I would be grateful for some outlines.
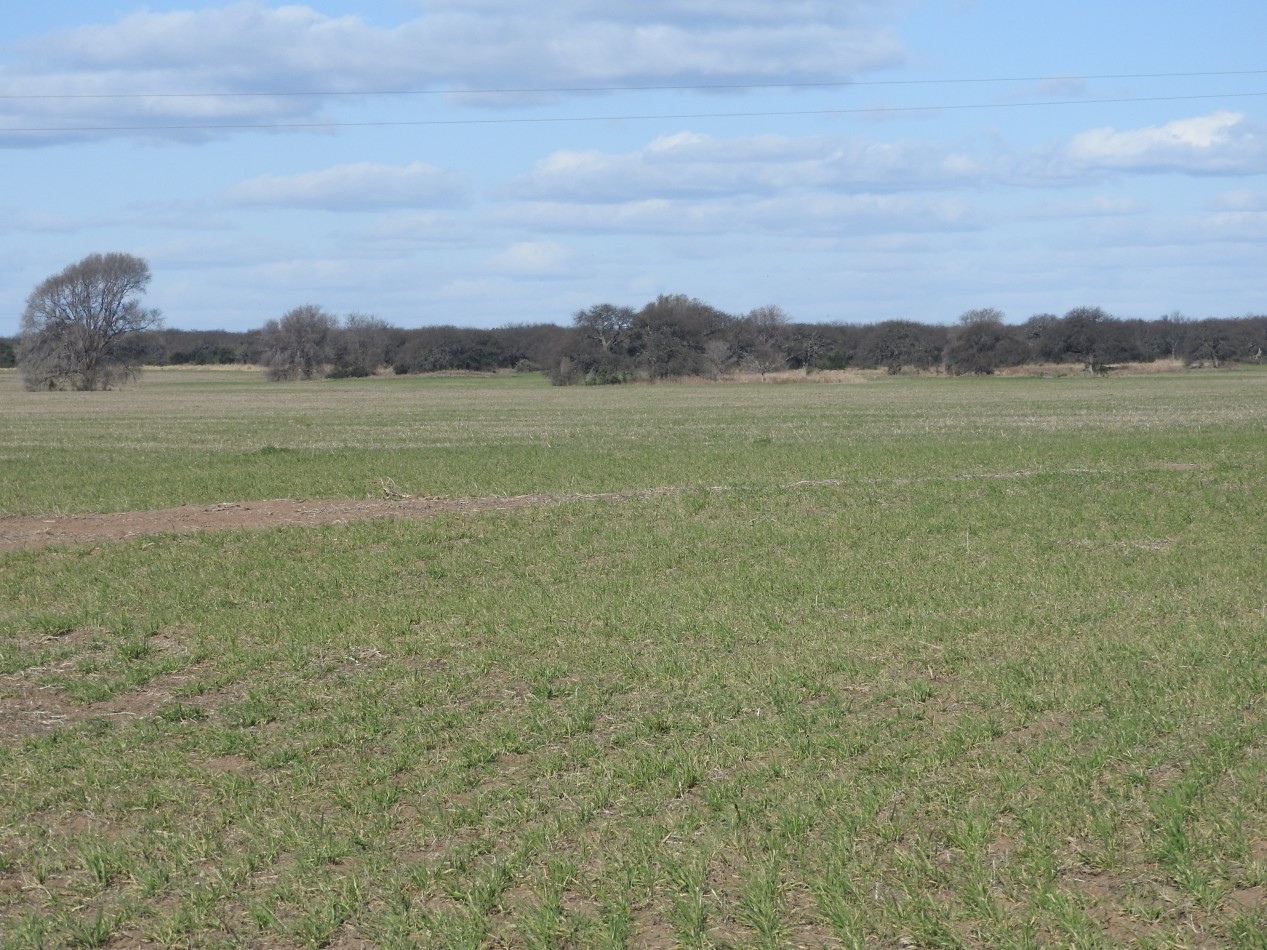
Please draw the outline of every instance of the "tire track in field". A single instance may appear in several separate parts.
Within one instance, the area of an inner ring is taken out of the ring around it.
[[[677,494],[692,489],[658,488],[589,494],[531,494],[516,496],[454,497],[408,497],[362,500],[334,499],[300,500],[283,499],[209,505],[188,505],[164,509],[101,513],[8,517],[0,518],[0,552],[57,545],[115,541],[160,534],[186,534],[222,530],[259,530],[286,525],[315,526],[385,518],[420,519],[448,513],[472,513],[546,506],[583,501],[607,501]]]
[[[391,497],[365,500],[335,499],[250,501],[107,513],[0,517],[0,553],[25,548],[114,541],[161,534],[186,534],[222,530],[260,530],[283,525],[325,525],[386,518],[421,519],[449,513],[472,513],[542,507],[578,502],[611,501],[676,495],[701,490],[713,493],[748,491],[784,491],[808,488],[838,487],[848,484],[901,486],[934,481],[957,481],[983,479],[1024,479],[1042,475],[1095,476],[1122,474],[1120,469],[1061,469],[966,473],[906,478],[866,478],[810,480],[767,486],[662,487],[595,493],[537,493],[514,496],[448,497],[408,496],[383,488]],[[1209,468],[1203,464],[1161,463],[1135,471],[1181,471]]]

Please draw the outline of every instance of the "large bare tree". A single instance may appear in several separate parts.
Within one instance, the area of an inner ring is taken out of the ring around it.
[[[314,379],[323,372],[334,356],[334,336],[338,326],[337,318],[315,305],[304,305],[291,310],[279,320],[270,320],[263,329],[261,340],[264,349],[263,362],[268,379],[277,381]]]
[[[339,365],[353,375],[373,374],[386,363],[393,328],[385,321],[377,316],[355,312],[345,316],[343,327],[337,338],[335,359]]]
[[[139,368],[139,351],[130,345],[129,336],[160,324],[160,312],[142,307],[140,301],[152,277],[145,259],[123,253],[93,254],[43,281],[31,294],[22,317],[18,356],[24,384],[30,390],[67,388],[88,391],[109,388],[133,376]]]

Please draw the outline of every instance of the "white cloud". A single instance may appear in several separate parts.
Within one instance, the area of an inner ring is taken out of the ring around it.
[[[830,3],[697,0],[685,3],[615,4],[572,2],[539,8],[503,2],[427,4],[418,17],[392,27],[376,26],[357,16],[328,16],[305,5],[266,6],[256,1],[206,9],[134,13],[110,23],[75,27],[28,41],[16,48],[18,58],[0,70],[0,95],[33,97],[11,100],[5,127],[30,128],[293,123],[326,119],[324,111],[348,100],[326,95],[406,89],[460,92],[464,89],[571,88],[627,84],[719,83],[846,80],[864,71],[896,65],[903,57],[900,41],[870,15],[885,5],[871,2]],[[462,98],[466,105],[523,104],[523,97]],[[6,144],[40,144],[45,140],[4,136]],[[137,96],[119,99],[48,98],[117,95]]]
[[[1025,217],[1031,219],[1064,220],[1074,218],[1101,217],[1116,217],[1143,214],[1149,210],[1148,206],[1138,200],[1118,195],[1100,194],[1084,199],[1063,199],[1042,201],[1033,206]]]
[[[1007,172],[994,158],[979,156],[954,148],[915,142],[890,143],[858,138],[759,136],[723,139],[687,132],[659,137],[640,150],[629,153],[609,153],[596,150],[562,150],[543,158],[529,174],[510,184],[505,193],[522,199],[602,203],[627,202],[658,198],[737,194],[769,195],[791,190],[815,189],[850,192],[910,190],[978,182]]]
[[[293,258],[295,250],[286,240],[249,231],[231,238],[215,236],[174,236],[154,246],[152,254],[154,270],[206,271],[219,272],[225,269],[256,269]]]
[[[755,20],[865,22],[895,5],[881,0],[553,0],[550,10],[579,18],[601,18],[625,21]],[[420,0],[418,5],[430,8],[477,9],[485,13],[515,13],[523,10],[521,0]]]
[[[1108,127],[1089,130],[1074,137],[1064,149],[1063,157],[1078,166],[1095,169],[1222,174],[1249,174],[1267,171],[1267,137],[1261,128],[1240,113],[1220,111],[1209,115],[1177,120],[1161,125],[1121,131]]]
[[[560,274],[566,271],[571,254],[567,247],[554,241],[526,241],[513,244],[492,258],[489,263],[495,269],[504,273],[522,276],[551,276]]]
[[[461,204],[467,197],[470,185],[464,176],[422,163],[417,162],[402,166],[362,163],[335,166],[324,170],[288,175],[266,175],[243,182],[229,190],[227,199],[238,205],[321,209],[335,211],[362,211],[387,209],[440,207]]]
[[[804,192],[767,196],[735,196],[695,199],[649,199],[611,204],[589,204],[554,202],[521,202],[496,213],[492,220],[503,226],[553,232],[682,235],[705,234],[776,234],[831,235],[882,234],[972,230],[983,226],[988,216],[968,202],[950,197],[863,194],[849,195]]]
[[[1246,189],[1238,189],[1222,193],[1215,197],[1213,204],[1215,208],[1221,211],[1237,213],[1252,213],[1267,212],[1267,191],[1258,191]]]
[[[1236,246],[1250,249],[1259,248],[1267,241],[1267,213],[1242,211],[1226,212],[1202,212],[1156,211],[1147,215],[1109,217],[1065,230],[1061,239],[1072,248],[1093,249],[1101,261],[1106,255],[1129,252],[1133,249],[1166,248],[1193,254],[1207,254],[1214,258]]]
[[[479,227],[460,215],[445,212],[427,211],[406,211],[398,213],[376,215],[361,226],[342,231],[337,235],[346,246],[364,249],[364,253],[375,254],[405,249],[436,248],[450,249],[482,245],[487,239]]]
[[[15,208],[0,206],[0,233],[22,233],[73,234],[95,228],[109,227],[113,223],[109,218],[74,216],[58,212],[38,211],[21,211]]]

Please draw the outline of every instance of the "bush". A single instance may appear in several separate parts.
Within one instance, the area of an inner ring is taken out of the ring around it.
[[[626,383],[630,378],[630,374],[613,370],[602,366],[591,369],[587,372],[584,378],[584,385],[612,385]]]
[[[325,378],[334,380],[352,378],[364,378],[373,375],[370,371],[363,366],[340,366],[334,368],[327,372]]]

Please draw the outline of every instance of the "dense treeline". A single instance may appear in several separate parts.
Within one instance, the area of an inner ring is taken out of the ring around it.
[[[316,305],[302,305],[250,332],[165,330],[160,312],[141,305],[152,275],[145,259],[116,252],[89,256],[42,281],[28,298],[17,341],[0,340],[0,367],[17,365],[27,389],[107,389],[134,377],[142,365],[259,364],[271,380],[364,377],[389,367],[399,374],[444,371],[540,370],[558,384],[598,384],[749,373],[852,368],[983,374],[1031,362],[1077,364],[1088,372],[1101,372],[1113,364],[1171,359],[1216,367],[1235,360],[1261,362],[1267,342],[1267,317],[1191,320],[1176,312],[1153,321],[1117,319],[1099,307],[1078,307],[1063,315],[1037,314],[1021,324],[1007,324],[1003,313],[991,308],[968,311],[951,327],[895,319],[868,325],[795,324],[779,306],[767,305],[738,316],[686,295],[661,295],[638,310],[604,302],[576,312],[568,327],[540,323],[482,330],[439,325],[405,331],[367,313],[350,313],[341,319]]]
[[[1188,364],[1218,365],[1235,361],[1261,361],[1267,342],[1267,317],[1191,320],[1175,313],[1153,321],[1116,319],[1098,307],[1078,307],[1061,317],[1041,313],[1020,324],[1006,324],[1002,312],[990,309],[968,311],[951,327],[896,320],[864,325],[790,323],[778,307],[761,307],[742,317],[729,316],[691,297],[662,297],[637,312],[604,304],[578,313],[573,320],[574,337],[551,372],[557,382],[603,382],[682,375],[719,375],[739,370],[763,373],[785,369],[884,369],[889,371],[942,369],[953,374],[988,374],[1002,368],[1038,362],[1074,363],[1093,373],[1118,363],[1178,359]]]
[[[402,330],[371,316],[351,314],[341,320],[315,306],[300,307],[257,330],[242,332],[156,329],[139,332],[129,341],[130,359],[151,365],[260,364],[274,379],[363,376],[389,368],[400,374],[445,371],[540,370],[558,384],[598,384],[692,376],[717,378],[739,372],[765,374],[785,370],[865,369],[943,371],[952,374],[985,374],[1028,363],[1066,363],[1097,373],[1117,363],[1177,359],[1188,365],[1219,366],[1235,362],[1261,362],[1267,349],[1267,316],[1196,320],[1174,313],[1155,320],[1118,319],[1097,307],[1079,307],[1061,316],[1040,313],[1017,325],[993,308],[969,311],[950,327],[895,319],[867,325],[795,323],[778,306],[764,306],[742,315],[730,315],[700,300],[679,294],[660,297],[639,309],[600,303],[574,314],[569,326],[547,324],[475,329],[444,325]],[[13,364],[13,344],[0,340],[0,366]]]

